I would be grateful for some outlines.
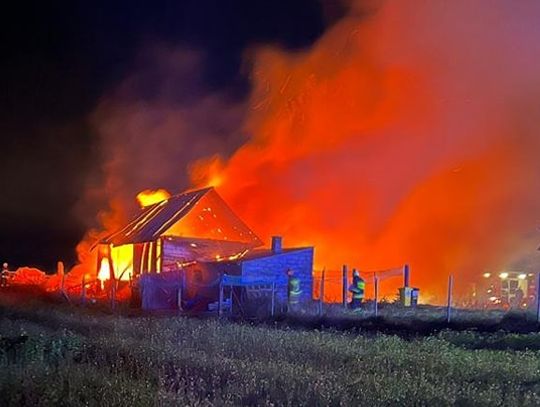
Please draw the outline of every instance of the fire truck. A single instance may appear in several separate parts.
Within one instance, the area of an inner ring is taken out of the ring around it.
[[[519,308],[523,309],[535,306],[537,289],[536,286],[536,275],[533,273],[528,273],[521,271],[503,271],[498,273],[486,272],[484,273],[476,291],[476,297],[478,304],[486,308]]]

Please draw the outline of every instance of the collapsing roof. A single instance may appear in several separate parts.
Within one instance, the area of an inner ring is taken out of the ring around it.
[[[242,243],[248,249],[261,246],[262,242],[232,211],[214,189],[210,187],[180,194],[145,208],[123,228],[104,239],[101,243],[119,246],[127,244],[149,242],[154,241],[161,237],[171,236],[175,237],[204,239]]]

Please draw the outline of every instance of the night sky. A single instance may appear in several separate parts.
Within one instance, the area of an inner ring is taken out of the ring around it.
[[[286,48],[300,49],[313,43],[331,23],[339,19],[343,11],[338,1],[322,3],[312,0],[255,1],[251,0],[223,1],[188,0],[155,2],[131,1],[98,2],[78,1],[21,3],[18,9],[3,13],[2,22],[3,37],[1,74],[2,82],[0,120],[2,141],[0,219],[0,260],[9,262],[12,266],[31,265],[51,269],[60,258],[70,265],[75,261],[74,247],[85,232],[85,226],[72,210],[83,194],[88,174],[100,166],[100,152],[87,117],[95,108],[101,96],[125,78],[132,69],[137,54],[143,45],[155,43],[188,47],[204,51],[206,57],[203,75],[206,87],[230,94],[233,98],[244,98],[248,92],[247,80],[241,68],[243,52],[248,46],[259,43],[274,43]]]

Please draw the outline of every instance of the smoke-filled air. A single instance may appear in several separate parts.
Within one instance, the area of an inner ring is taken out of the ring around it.
[[[143,67],[103,100],[92,119],[102,138],[106,185],[98,193],[106,192],[117,220],[133,210],[134,196],[143,189],[165,188],[175,193],[187,187],[214,185],[237,214],[265,241],[277,234],[284,236],[284,245],[314,245],[316,269],[338,270],[344,262],[364,270],[383,269],[410,263],[413,284],[422,288],[424,300],[436,300],[444,291],[448,273],[463,281],[474,281],[484,270],[499,270],[536,254],[540,208],[540,136],[537,132],[540,109],[540,3],[533,0],[435,1],[352,2],[347,16],[333,25],[309,50],[288,51],[268,45],[255,45],[244,52],[252,87],[247,102],[238,102],[208,91],[191,104],[177,95],[192,94],[197,88],[198,54],[182,50],[156,49],[143,59]]]

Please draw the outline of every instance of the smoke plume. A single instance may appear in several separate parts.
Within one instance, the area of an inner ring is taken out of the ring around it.
[[[413,283],[435,298],[443,292],[447,274],[456,274],[459,287],[475,279],[486,270],[498,270],[529,258],[528,267],[534,267],[540,204],[539,116],[540,112],[540,4],[533,0],[417,1],[351,2],[347,16],[334,24],[310,49],[294,52],[263,45],[246,50],[246,66],[250,66],[251,94],[245,104],[204,88],[201,72],[205,56],[192,51],[154,47],[142,54],[137,69],[118,88],[103,98],[92,119],[99,133],[104,162],[102,182],[89,189],[87,201],[105,194],[111,208],[102,219],[108,231],[123,222],[135,203],[134,196],[142,190],[164,188],[174,191],[213,183],[233,208],[262,238],[281,233],[287,245],[315,245],[317,268],[338,269],[344,262],[368,271],[410,263]]]
[[[98,143],[102,165],[89,182],[86,193],[78,208],[79,214],[89,221],[89,230],[77,249],[80,264],[77,269],[87,272],[96,271],[95,250],[90,250],[98,240],[121,227],[138,208],[136,197],[140,191],[165,189],[176,192],[184,190],[190,186],[188,172],[191,161],[200,160],[211,163],[213,154],[219,153],[226,157],[246,140],[239,130],[244,116],[245,103],[231,98],[226,92],[213,91],[204,85],[204,54],[196,51],[155,45],[144,47],[131,74],[114,89],[103,97],[90,120],[98,136]],[[99,214],[96,221],[89,213],[96,212],[99,207]]]
[[[244,129],[252,138],[220,165],[195,164],[196,181],[200,184],[219,178],[218,190],[238,213],[263,237],[281,233],[289,244],[315,244],[317,266],[336,269],[345,262],[367,271],[411,263],[414,283],[433,296],[442,294],[448,273],[456,274],[460,285],[476,279],[484,271],[508,267],[524,257],[536,256],[540,202],[539,118],[540,108],[540,3],[533,1],[415,1],[405,2],[392,1],[376,3],[375,11],[366,18],[365,2],[352,2],[348,16],[332,27],[311,49],[301,52],[288,52],[265,45],[247,53],[252,63],[252,91]]]

